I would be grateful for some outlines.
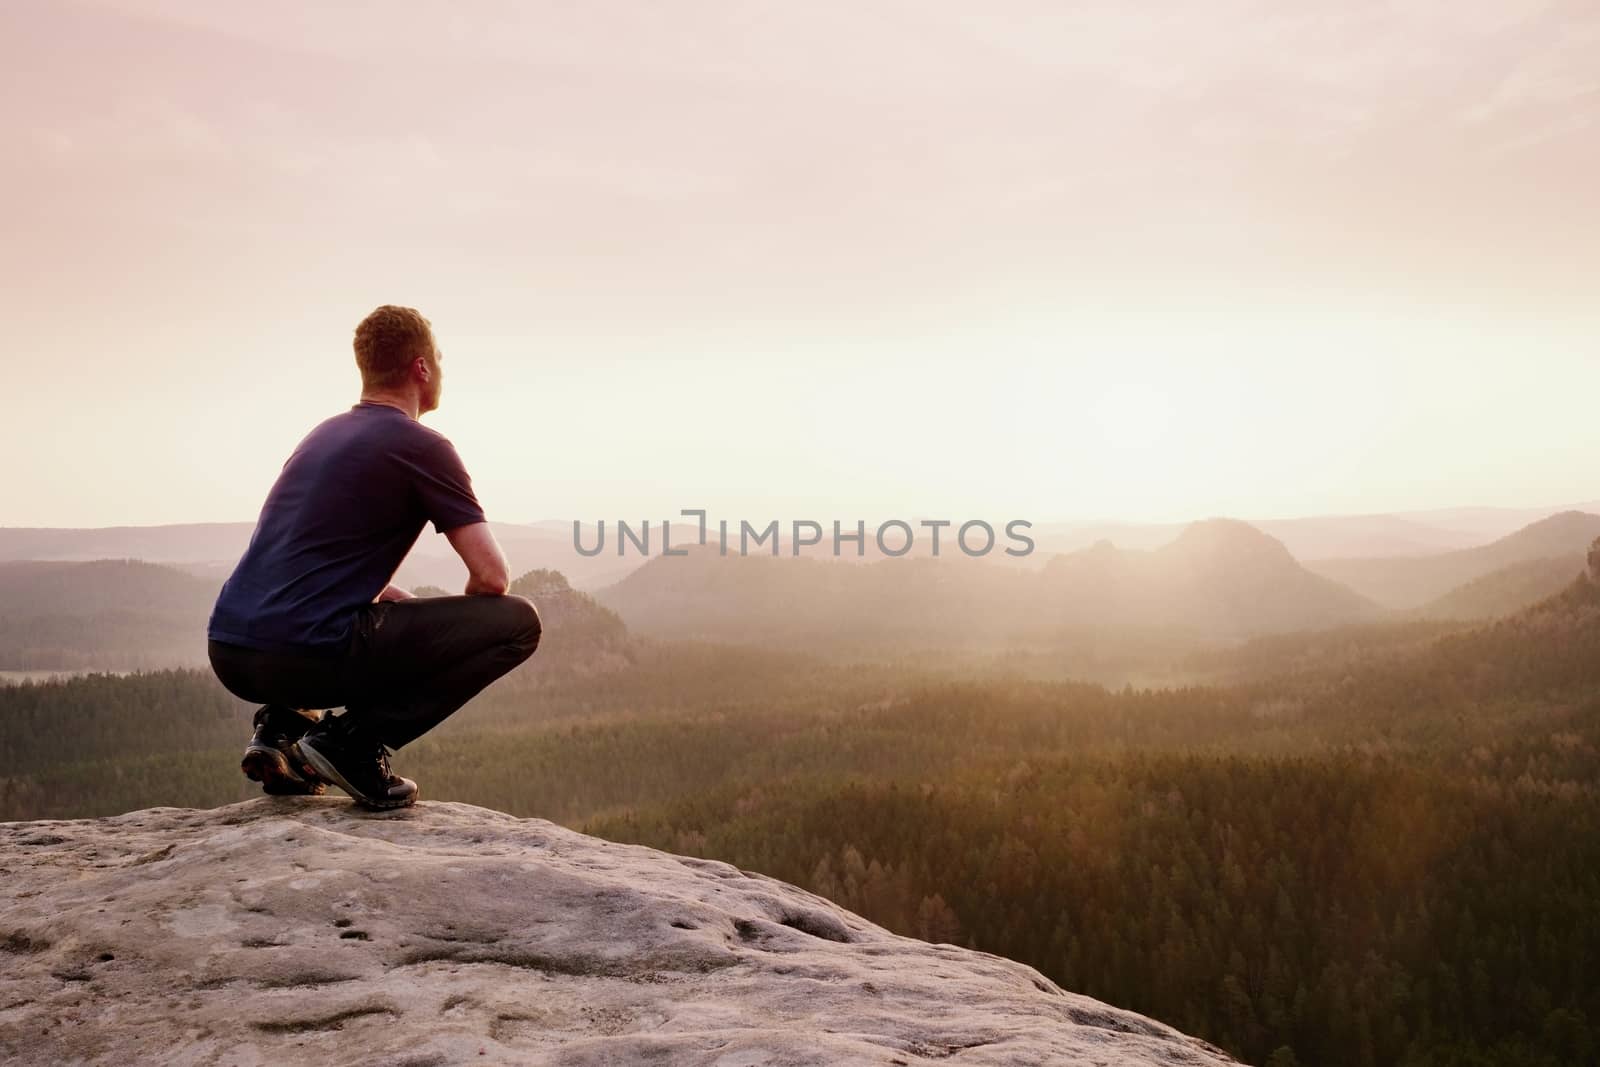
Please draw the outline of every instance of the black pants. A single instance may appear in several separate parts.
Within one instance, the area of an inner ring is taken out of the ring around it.
[[[378,602],[363,605],[356,616],[349,644],[342,655],[294,654],[258,650],[210,640],[208,657],[219,680],[234,695],[251,702],[300,709],[343,708],[356,717],[361,731],[395,750],[432,729],[496,679],[528,659],[536,649],[543,628],[533,602],[519,595],[487,596],[465,595]]]

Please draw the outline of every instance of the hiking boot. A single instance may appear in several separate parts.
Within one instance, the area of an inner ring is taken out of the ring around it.
[[[326,784],[312,776],[304,774],[297,765],[299,758],[292,753],[292,745],[312,724],[311,720],[294,710],[275,705],[264,705],[254,714],[255,731],[241,759],[241,768],[246,777],[262,784],[264,792],[270,795],[293,795],[318,796],[325,792]]]
[[[362,731],[352,715],[347,713],[335,718],[330,717],[307,732],[294,746],[303,772],[308,771],[320,779],[338,786],[353,798],[358,805],[374,810],[386,810],[413,805],[417,799],[418,788],[415,782],[393,774],[390,766],[388,749]]]

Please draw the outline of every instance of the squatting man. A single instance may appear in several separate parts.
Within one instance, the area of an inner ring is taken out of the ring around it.
[[[389,756],[441,722],[495,680],[527,660],[539,645],[542,620],[530,599],[509,593],[508,566],[453,443],[418,420],[440,406],[443,360],[428,321],[413,308],[385,305],[370,313],[355,329],[354,352],[363,385],[358,403],[316,425],[293,450],[267,496],[246,551],[219,593],[208,623],[209,661],[222,684],[239,698],[260,704],[241,768],[269,794],[319,795],[332,783],[367,808],[391,809],[416,803],[418,784],[391,771]],[[390,581],[429,522],[464,560],[469,576],[461,595],[416,598]]]

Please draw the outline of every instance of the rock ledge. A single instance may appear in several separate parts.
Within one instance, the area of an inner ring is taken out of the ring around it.
[[[898,936],[795,886],[720,863],[600,840],[551,824],[461,804],[425,802],[408,811],[377,815],[327,799],[259,799],[214,810],[159,808],[103,819],[0,824],[0,1060],[11,1063],[278,1064],[300,1062],[405,1065],[472,1063],[785,1065],[962,1063],[980,1064],[1217,1065],[1235,1062],[1216,1048],[1145,1017],[1064,991],[1031,968],[990,954]]]

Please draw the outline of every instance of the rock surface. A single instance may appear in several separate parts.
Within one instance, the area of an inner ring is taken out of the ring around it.
[[[260,799],[214,810],[153,809],[105,819],[0,824],[0,1061],[23,1064],[444,1064],[469,1063],[786,1065],[959,1063],[976,1064],[1215,1065],[1233,1063],[1220,1050],[1144,1017],[1062,990],[1031,968],[990,954],[898,936],[797,887],[721,863],[594,839],[550,823],[453,803],[424,803],[409,811],[367,815],[340,799]]]

